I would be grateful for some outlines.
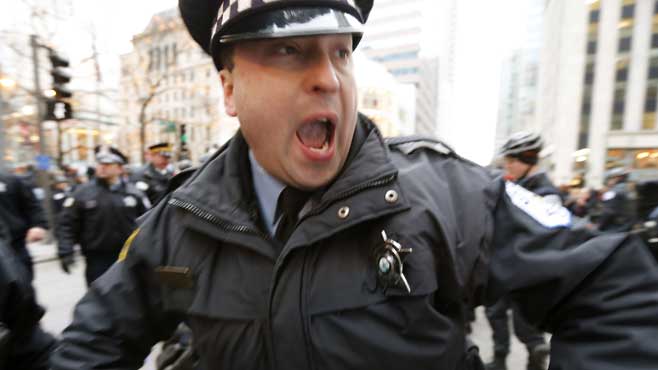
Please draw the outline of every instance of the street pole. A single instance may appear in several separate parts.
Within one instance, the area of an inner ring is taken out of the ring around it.
[[[3,90],[1,85],[0,87],[0,171],[4,170],[6,169],[5,158],[6,150],[5,141],[5,136],[4,113],[4,95]],[[0,67],[0,78],[2,75],[2,71]]]
[[[40,71],[39,64],[38,49],[43,46],[39,43],[36,35],[30,35],[30,43],[32,50],[32,57],[34,77],[34,86],[37,109],[37,113],[36,120],[38,128],[39,144],[39,156],[46,156],[46,143],[43,125],[43,120],[45,116],[45,101],[40,82]],[[52,197],[50,183],[50,179],[48,171],[37,166],[37,179],[38,185],[42,188],[44,196],[43,204],[50,227],[54,228],[54,215],[51,201]]]

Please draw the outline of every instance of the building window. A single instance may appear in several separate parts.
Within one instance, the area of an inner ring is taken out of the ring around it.
[[[585,74],[585,83],[586,85],[590,85],[593,84],[594,78],[594,64],[590,62],[590,63],[587,64]]]
[[[627,4],[629,5],[624,5],[622,8],[622,13],[621,15],[622,19],[631,19],[635,16],[634,15],[635,4]]]
[[[590,54],[595,54],[597,49],[597,42],[596,40],[592,40],[587,42],[587,53]]]
[[[631,47],[631,40],[632,40],[631,36],[627,36],[619,39],[618,50],[619,53],[626,52],[630,51]]]
[[[625,108],[625,101],[626,89],[625,84],[615,90],[614,99],[612,110],[612,116],[610,128],[612,130],[619,130],[623,129],[623,119]]]
[[[623,114],[613,114],[611,122],[611,130],[615,131],[616,130],[621,130],[623,127]]]
[[[169,61],[169,46],[165,46],[164,48],[163,57],[163,63],[166,69],[167,65],[168,67]]]
[[[656,113],[654,112],[645,112],[643,116],[642,129],[645,130],[654,130],[656,127]]]
[[[595,10],[590,11],[589,16],[589,22],[590,24],[599,22],[600,15],[600,11],[599,9],[595,9]]]

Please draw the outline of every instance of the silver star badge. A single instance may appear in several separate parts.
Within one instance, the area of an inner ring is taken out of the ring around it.
[[[406,289],[407,293],[411,293],[411,288],[404,274],[403,267],[404,269],[403,261],[404,255],[408,254],[412,252],[412,248],[404,248],[396,241],[387,237],[386,233],[383,229],[381,234],[384,242],[383,248],[380,248],[376,255],[377,269],[378,275],[380,279],[384,284],[385,288],[389,286],[399,286],[401,285]]]

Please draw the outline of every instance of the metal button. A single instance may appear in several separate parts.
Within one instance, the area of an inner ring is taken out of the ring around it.
[[[343,206],[338,210],[337,215],[340,219],[344,219],[348,217],[350,212],[350,208],[346,206]]]
[[[394,190],[388,190],[385,195],[385,200],[389,203],[396,203],[399,198],[399,197],[398,193]]]

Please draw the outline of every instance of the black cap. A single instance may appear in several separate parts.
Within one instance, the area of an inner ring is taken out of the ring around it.
[[[104,145],[99,145],[94,148],[96,162],[100,164],[118,164],[122,165],[128,163],[127,157],[116,148],[110,146]]]
[[[170,157],[172,154],[173,149],[171,144],[167,142],[162,142],[148,146],[148,150],[150,154],[157,154],[162,155],[166,157]]]
[[[213,58],[218,69],[222,68],[218,56],[223,44],[242,40],[330,34],[351,34],[355,37],[353,45],[355,49],[363,33],[361,25],[365,23],[372,8],[374,0],[178,0],[181,16],[193,39]]]

